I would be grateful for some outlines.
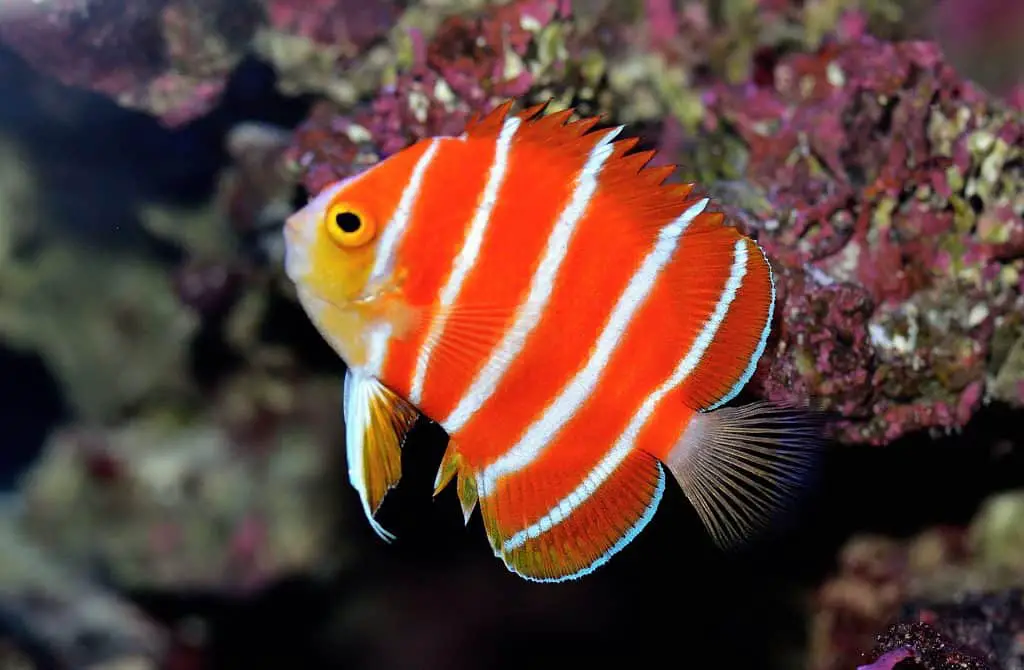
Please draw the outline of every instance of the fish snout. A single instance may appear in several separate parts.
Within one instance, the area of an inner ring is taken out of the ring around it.
[[[285,243],[285,272],[294,282],[299,280],[309,271],[309,253],[308,249],[311,244],[311,224],[308,213],[304,210],[300,210],[286,219],[284,224],[283,235]]]
[[[309,215],[305,208],[295,212],[285,220],[284,231],[286,238],[296,239],[303,236],[304,231],[308,229],[309,225],[308,219]]]

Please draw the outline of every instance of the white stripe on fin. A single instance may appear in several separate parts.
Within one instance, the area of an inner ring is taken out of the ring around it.
[[[392,331],[391,325],[385,322],[368,329],[366,334],[367,344],[366,374],[375,377],[379,377],[383,369],[390,342]]]
[[[663,466],[658,463],[658,481],[651,501],[639,519],[603,554],[590,564],[571,574],[552,578],[544,578],[516,573],[530,581],[546,583],[556,583],[579,579],[591,573],[609,561],[612,557],[623,549],[638,536],[648,524],[656,512],[664,493],[666,477]],[[558,507],[552,510],[546,527],[541,530],[538,521],[536,534],[529,537],[535,537],[561,521],[567,516],[569,512],[555,520],[554,516],[562,507]],[[527,531],[522,531],[511,538],[504,546],[504,550],[508,551],[522,545],[525,540],[518,541],[519,535],[523,535]],[[514,546],[508,547],[514,539],[518,542]]]
[[[636,439],[665,396],[684,382],[696,367],[723,322],[747,272],[748,252],[745,240],[739,239],[734,247],[734,260],[721,295],[712,313],[705,322],[684,358],[679,362],[671,375],[646,398],[632,418],[626,429],[617,439],[612,447],[584,479],[578,487],[539,520],[511,537],[503,544],[502,551],[507,552],[522,546],[529,539],[537,537],[565,519],[596,492],[635,447]],[[596,568],[616,552],[622,549],[634,535],[627,534],[590,568]]]
[[[539,320],[551,295],[553,284],[568,250],[569,243],[597,188],[601,170],[614,151],[612,141],[623,129],[619,126],[607,132],[592,149],[578,178],[570,201],[560,214],[549,236],[543,256],[532,278],[527,298],[518,308],[515,322],[509,329],[456,407],[441,424],[450,435],[459,431],[473,415],[493,394],[511,362],[520,351]]]
[[[365,515],[374,531],[386,541],[394,540],[394,535],[384,529],[373,517],[387,491],[397,485],[401,475],[401,458],[400,451],[404,438],[418,417],[417,411],[378,380],[351,367],[346,373],[344,384],[343,405],[345,423],[346,455],[350,482],[359,495]]]
[[[435,156],[441,142],[452,138],[431,138],[422,156],[417,160],[408,182],[403,190],[395,211],[382,233],[378,245],[373,269],[367,281],[368,286],[380,281],[392,271],[397,251],[407,229],[427,171]],[[370,375],[379,376],[389,347],[391,332],[387,330],[373,333],[370,342],[372,360],[367,364]]]
[[[768,267],[768,271],[770,287],[770,300],[767,317],[758,343],[750,359],[746,368],[739,379],[725,396],[703,411],[713,411],[735,398],[751,379],[756,369],[759,360],[764,352],[771,329],[776,298],[776,287],[772,268],[763,249],[757,245]]]
[[[445,327],[445,312],[456,300],[461,290],[463,282],[475,265],[507,170],[509,154],[513,137],[522,122],[518,117],[510,117],[505,121],[496,143],[495,154],[489,170],[489,175],[461,249],[456,257],[449,277],[439,296],[439,306],[417,358],[411,385],[410,400],[415,406],[420,404],[427,370],[434,348]]]
[[[563,388],[541,417],[526,430],[517,443],[481,472],[479,495],[485,498],[492,493],[499,478],[523,470],[538,458],[593,392],[638,310],[642,307],[665,267],[673,257],[688,226],[704,209],[709,201],[705,198],[692,205],[681,215],[661,229],[656,244],[643,260],[620,295],[592,349],[588,361]]]

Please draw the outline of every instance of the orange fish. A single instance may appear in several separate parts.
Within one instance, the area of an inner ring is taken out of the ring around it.
[[[536,581],[561,581],[588,574],[626,546],[649,522],[664,491],[666,466],[719,544],[731,545],[754,533],[803,481],[817,435],[808,413],[762,404],[723,408],[750,379],[769,335],[775,292],[770,264],[757,244],[706,210],[708,199],[691,196],[692,187],[663,184],[674,167],[645,167],[655,152],[630,152],[637,139],[615,140],[622,128],[596,129],[596,117],[570,122],[571,110],[545,114],[545,104],[512,115],[510,102],[469,124],[463,136],[425,138],[364,171],[324,189],[286,222],[286,270],[310,319],[348,366],[343,395],[349,474],[373,529],[385,539],[393,538],[373,518],[387,491],[399,482],[403,439],[420,414],[440,424],[451,438],[436,479],[435,496],[454,478],[466,521],[478,503],[492,549],[511,571]]]

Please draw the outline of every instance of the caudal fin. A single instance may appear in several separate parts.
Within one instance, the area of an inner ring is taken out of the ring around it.
[[[776,514],[791,503],[799,492],[805,488],[824,446],[825,414],[815,409],[805,409],[759,402],[739,407],[730,407],[695,415],[681,439],[670,452],[666,464],[717,544],[724,548],[736,546],[765,528]]]

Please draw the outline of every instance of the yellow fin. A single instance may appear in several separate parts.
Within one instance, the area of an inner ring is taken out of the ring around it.
[[[435,479],[433,496],[436,497],[442,490],[448,486],[458,471],[461,459],[454,447],[454,443],[450,440],[444,454]]]
[[[450,440],[439,468],[435,481],[434,497],[436,497],[452,480],[457,474],[457,493],[463,513],[464,521],[467,524],[478,501],[478,496],[475,476],[464,468],[462,459],[454,442]]]
[[[346,434],[346,451],[350,482],[360,495],[365,514],[375,532],[387,542],[395,538],[386,530],[373,518],[388,491],[399,483],[401,476],[401,448],[403,441],[419,415],[415,408],[375,378],[350,369],[346,374],[344,386],[344,410]]]

